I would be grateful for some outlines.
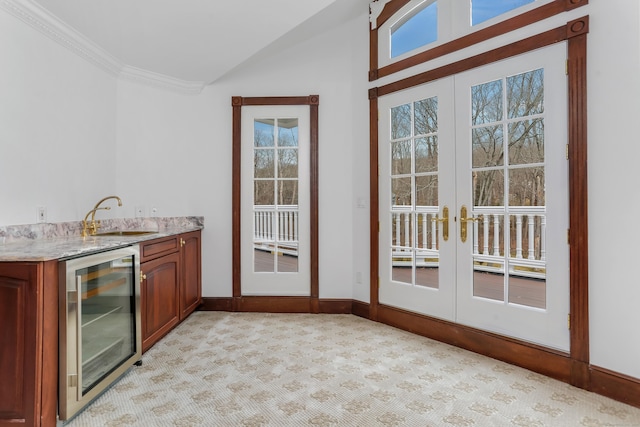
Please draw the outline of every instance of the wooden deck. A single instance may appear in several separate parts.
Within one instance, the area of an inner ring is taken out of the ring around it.
[[[254,252],[254,272],[274,272],[275,267],[274,264],[276,258],[272,252],[256,249]],[[278,272],[289,273],[298,271],[298,257],[284,254],[277,254]]]
[[[509,276],[509,302],[537,308],[546,308],[546,284],[545,280],[527,278],[516,276]],[[474,296],[502,301],[504,293],[504,275],[499,274],[475,271],[474,274]],[[418,268],[416,271],[416,284],[422,286],[437,288],[439,283],[438,268]],[[393,267],[393,280],[407,283],[411,283],[411,269],[407,267]]]
[[[525,278],[512,275],[509,279],[509,302],[537,308],[546,308],[546,284],[545,280]],[[474,296],[503,301],[504,275],[482,272],[474,272]],[[421,286],[437,288],[439,281],[438,268],[417,268],[416,273],[416,283]],[[254,250],[255,272],[274,272],[274,253],[261,250]],[[278,272],[289,273],[298,271],[298,259],[294,256],[279,254],[277,258],[278,264]],[[407,267],[393,267],[393,280],[407,283],[411,283],[411,269]]]

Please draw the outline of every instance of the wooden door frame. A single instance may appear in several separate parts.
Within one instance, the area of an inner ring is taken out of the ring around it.
[[[232,140],[233,144],[232,159],[232,236],[233,290],[232,307],[233,311],[258,311],[303,312],[318,313],[320,309],[319,298],[319,246],[318,205],[319,200],[318,183],[318,117],[319,95],[291,97],[251,97],[233,96],[231,102],[233,111]],[[241,279],[241,165],[241,138],[242,106],[282,106],[284,105],[308,105],[310,114],[310,266],[310,297],[254,296],[242,296]]]
[[[588,16],[569,22],[565,25],[484,53],[418,74],[369,90],[370,110],[370,195],[371,199],[370,260],[370,319],[391,325],[523,367],[583,388],[588,388],[590,383],[588,304],[588,247],[587,134],[587,92],[586,71]],[[562,41],[567,41],[568,107],[569,198],[570,300],[570,352],[567,353],[480,330],[382,305],[378,301],[379,277],[379,235],[378,231],[379,213],[378,174],[378,97],[453,75]],[[371,46],[372,52],[377,51],[377,46]]]

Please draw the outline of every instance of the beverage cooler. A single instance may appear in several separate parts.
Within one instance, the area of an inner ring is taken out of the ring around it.
[[[139,247],[135,245],[81,257],[60,261],[59,350],[59,420],[64,421],[70,419],[117,380],[134,364],[139,363],[141,356],[140,283],[140,264]]]

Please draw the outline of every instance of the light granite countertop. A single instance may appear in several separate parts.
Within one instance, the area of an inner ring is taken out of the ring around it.
[[[145,241],[197,230],[204,228],[204,222],[202,217],[173,217],[169,218],[119,219],[103,220],[99,232],[104,232],[120,230],[141,230],[154,232],[149,234],[129,236],[81,236],[82,224],[77,222],[0,227],[0,262],[24,262],[45,261],[59,259],[65,259],[130,245]]]

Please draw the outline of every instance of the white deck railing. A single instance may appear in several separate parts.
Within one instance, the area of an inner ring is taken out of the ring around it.
[[[544,278],[546,269],[546,211],[545,207],[517,207],[509,206],[509,214],[512,218],[508,232],[510,245],[508,258],[504,254],[504,207],[476,207],[472,215],[480,220],[468,224],[468,237],[472,239],[474,270],[498,273],[504,273],[506,263],[510,274],[536,278]],[[413,265],[413,253],[416,257],[416,267],[437,267],[439,263],[438,233],[439,223],[432,220],[438,218],[439,206],[419,206],[414,213],[402,206],[394,206],[391,215],[392,224],[393,266],[406,267]],[[298,252],[298,205],[287,205],[285,206],[254,206],[254,248],[261,250],[271,251],[277,247],[279,252],[296,256]],[[460,238],[456,234],[457,226],[453,219],[454,212],[450,219],[450,239]],[[417,217],[414,225],[411,220],[413,215]]]
[[[254,206],[254,249],[270,251],[277,247],[279,252],[291,255],[297,255],[298,251],[298,205],[292,205],[277,206],[270,205],[262,205],[258,206]]]
[[[500,273],[504,273],[506,263],[510,274],[536,278],[544,278],[546,269],[546,207],[517,207],[509,206],[509,215],[511,219],[508,232],[509,248],[507,258],[504,251],[505,234],[504,207],[476,207],[472,215],[479,220],[468,224],[468,237],[472,239],[474,270]],[[393,266],[411,266],[413,262],[412,257],[415,249],[416,267],[436,267],[439,263],[438,236],[438,223],[431,220],[437,218],[438,206],[419,206],[413,214],[405,206],[394,206],[391,213],[392,245]],[[456,235],[458,226],[453,220],[454,213],[450,219],[449,227],[450,239],[460,237]],[[414,225],[411,220],[413,215],[417,217]]]

